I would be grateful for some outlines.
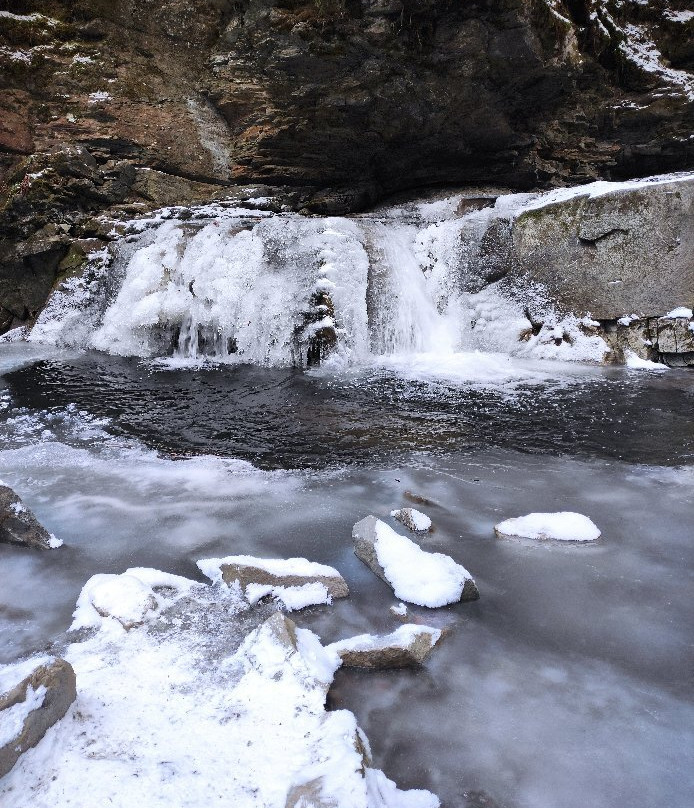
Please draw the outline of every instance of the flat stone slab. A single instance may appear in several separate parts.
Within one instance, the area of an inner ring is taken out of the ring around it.
[[[8,773],[23,753],[37,744],[45,734],[47,730],[63,717],[76,697],[76,683],[75,674],[70,664],[62,659],[51,657],[43,657],[8,666],[0,670],[0,778]]]
[[[430,627],[413,624],[405,624],[390,634],[382,636],[365,634],[339,641],[327,647],[331,650],[336,651],[342,661],[343,666],[380,669],[410,667],[422,664],[441,637],[441,631]]]
[[[354,542],[354,552],[378,577],[391,586],[396,596],[403,601],[433,608],[456,602],[479,599],[479,592],[471,573],[447,555],[423,551],[416,543],[398,533],[372,514],[354,525],[352,534]]]
[[[0,482],[0,542],[15,543],[38,549],[53,549],[61,546],[62,542],[44,528],[17,494],[9,487]]]
[[[349,589],[346,582],[337,570],[332,567],[309,561],[304,558],[276,559],[263,559],[251,556],[243,556],[239,555],[216,559],[204,559],[197,562],[199,568],[207,577],[216,582],[221,580],[229,586],[237,581],[245,592],[249,584],[255,584],[276,587],[297,587],[317,583],[322,584],[332,598],[348,597]]]

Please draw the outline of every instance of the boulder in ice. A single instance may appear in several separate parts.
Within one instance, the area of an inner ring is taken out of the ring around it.
[[[467,570],[447,555],[423,551],[416,543],[399,534],[386,524],[371,514],[353,526],[354,551],[356,555],[379,577],[391,586],[396,596],[403,601],[433,608],[461,601],[476,600],[480,595],[473,578]]]
[[[364,634],[333,643],[328,648],[337,652],[341,659],[343,666],[370,668],[397,668],[417,666],[425,660],[441,637],[441,631],[430,627],[413,624],[405,624],[390,634],[383,636]]]

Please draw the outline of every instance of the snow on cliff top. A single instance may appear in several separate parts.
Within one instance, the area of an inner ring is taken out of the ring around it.
[[[516,209],[515,214],[517,216],[529,211],[583,196],[595,198],[618,191],[630,191],[657,186],[680,181],[694,181],[694,172],[680,172],[678,173],[664,174],[638,179],[616,182],[602,180],[582,185],[556,189],[542,194],[520,206]]]

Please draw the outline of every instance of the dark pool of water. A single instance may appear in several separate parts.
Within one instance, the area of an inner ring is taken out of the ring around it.
[[[405,379],[391,371],[373,370],[339,376],[307,374],[295,371],[226,366],[201,370],[157,370],[139,361],[89,353],[67,361],[42,361],[4,376],[14,404],[31,410],[64,407],[68,403],[112,419],[112,431],[133,436],[149,445],[170,454],[209,454],[246,459],[264,468],[315,468],[384,462],[416,450],[440,455],[485,447],[504,447],[526,452],[601,457],[656,464],[677,464],[694,459],[694,373],[671,371],[662,375],[599,368],[584,376],[558,375],[556,380],[531,385],[487,386]]]

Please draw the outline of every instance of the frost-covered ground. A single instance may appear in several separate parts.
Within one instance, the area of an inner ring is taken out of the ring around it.
[[[65,656],[76,672],[78,696],[68,713],[35,748],[27,752],[0,784],[0,797],[7,808],[105,804],[191,807],[225,805],[269,808],[308,805],[299,796],[303,790],[320,796],[325,803],[358,808],[436,808],[440,801],[423,790],[404,793],[370,765],[368,742],[347,710],[324,712],[325,694],[340,661],[335,651],[324,648],[313,632],[288,626],[281,615],[250,611],[237,588],[210,587],[149,569],[132,569],[119,576],[97,576],[86,585],[76,608],[72,630],[92,628],[92,635],[68,646]],[[22,707],[27,711],[39,707],[42,694],[37,690]]]

